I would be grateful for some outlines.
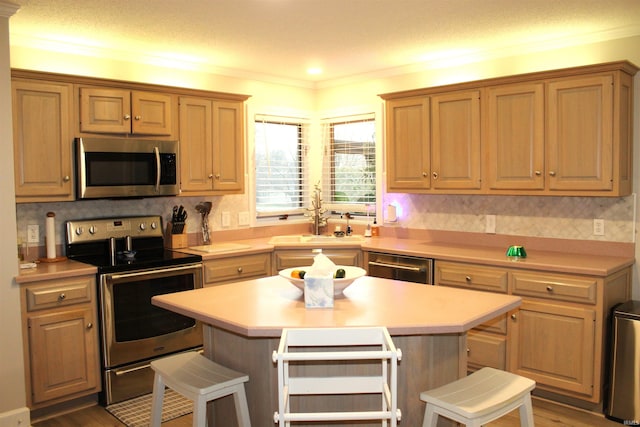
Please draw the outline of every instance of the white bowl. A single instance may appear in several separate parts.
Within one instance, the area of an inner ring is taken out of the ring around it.
[[[342,294],[343,290],[357,279],[365,275],[366,271],[361,268],[353,266],[336,266],[336,269],[345,269],[345,278],[333,278],[334,288],[334,295],[338,295]],[[303,270],[308,273],[311,269],[310,265],[305,267],[297,267],[284,269],[279,272],[280,276],[286,279],[298,288],[304,291],[304,279],[300,279],[291,277],[291,272],[294,270]]]

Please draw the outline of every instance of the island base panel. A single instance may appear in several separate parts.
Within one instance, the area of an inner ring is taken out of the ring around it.
[[[402,411],[402,418],[399,425],[410,426],[422,425],[425,404],[419,398],[420,392],[446,384],[466,375],[466,334],[392,336],[392,338],[396,346],[402,350],[402,358],[398,366],[398,406]],[[205,355],[219,363],[249,375],[249,382],[245,383],[252,427],[274,427],[273,415],[278,409],[277,365],[272,362],[272,353],[277,349],[280,337],[247,337],[210,326],[205,325],[204,332]],[[311,411],[351,411],[354,405],[379,404],[378,398],[373,402],[367,401],[367,397],[357,401],[326,396],[320,396],[316,399],[305,399],[298,410]],[[217,427],[234,427],[236,417],[232,398],[228,397],[211,402],[212,407],[210,425]],[[357,423],[329,424],[333,427],[355,425],[359,427],[380,427],[380,421],[369,424]],[[297,427],[323,427],[317,423],[295,423]],[[454,424],[441,417],[437,426],[450,426]]]

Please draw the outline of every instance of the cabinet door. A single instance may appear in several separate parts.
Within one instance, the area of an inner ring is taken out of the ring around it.
[[[181,191],[186,192],[210,192],[213,188],[213,157],[212,134],[212,101],[206,99],[181,97],[179,101],[180,143],[180,163]]]
[[[464,189],[480,189],[481,185],[480,166],[481,159],[480,132],[480,91],[470,91],[439,94],[431,96],[431,125],[432,185],[433,189],[445,189],[449,190]]]
[[[130,90],[93,88],[80,88],[80,132],[107,133],[131,133],[131,97]]]
[[[594,390],[594,359],[595,337],[595,310],[580,307],[524,300],[518,312],[513,315],[510,327],[510,371],[535,380],[539,387],[562,394],[566,394],[583,398],[599,398],[599,390]]]
[[[172,135],[172,99],[170,95],[158,93],[134,91],[131,95],[131,109],[133,116],[133,120],[131,124],[131,131],[133,134],[154,135]]]
[[[488,187],[491,189],[544,190],[544,174],[544,83],[533,83],[529,84],[515,84],[487,88],[487,126],[486,130],[487,152],[486,173],[488,177]]]
[[[71,149],[72,143],[71,123],[72,113],[72,86],[68,84],[14,80],[12,86],[15,180],[16,201],[68,201],[74,198],[72,159]]]
[[[386,104],[386,121],[387,127],[386,132],[387,184],[389,192],[400,191],[424,190],[429,189],[431,184],[430,160],[429,121],[429,97],[419,97],[406,99],[388,100]]]
[[[547,159],[550,190],[612,190],[613,149],[612,145],[613,131],[613,79],[611,75],[601,75],[566,79],[549,82],[547,102],[547,125],[548,129],[547,140]]]
[[[243,102],[227,102],[213,101],[213,151],[214,155],[213,162],[213,187],[214,191],[233,192],[242,192],[244,188],[244,147],[243,124]]]
[[[97,335],[91,307],[35,316],[28,318],[28,329],[30,357],[32,400],[34,404],[87,391],[99,391],[100,379],[97,350]]]

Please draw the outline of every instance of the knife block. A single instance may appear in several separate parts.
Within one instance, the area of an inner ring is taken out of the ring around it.
[[[165,240],[165,247],[172,249],[176,249],[188,247],[188,236],[185,231],[184,223],[175,224],[175,228],[173,223],[169,222],[167,225],[167,234]],[[182,232],[179,234],[172,234],[175,230],[179,230]]]

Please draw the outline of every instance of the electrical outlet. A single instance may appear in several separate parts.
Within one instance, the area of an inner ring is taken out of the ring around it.
[[[238,225],[241,226],[249,226],[250,224],[250,213],[246,211],[244,211],[238,213]]]
[[[593,222],[593,235],[598,236],[604,236],[605,232],[605,220],[603,219],[594,219]]]
[[[486,215],[485,233],[491,234],[495,234],[496,232],[496,215]]]
[[[35,224],[31,224],[27,226],[27,242],[30,243],[39,243],[39,225]]]
[[[222,227],[230,227],[231,218],[230,216],[230,212],[222,212]]]

